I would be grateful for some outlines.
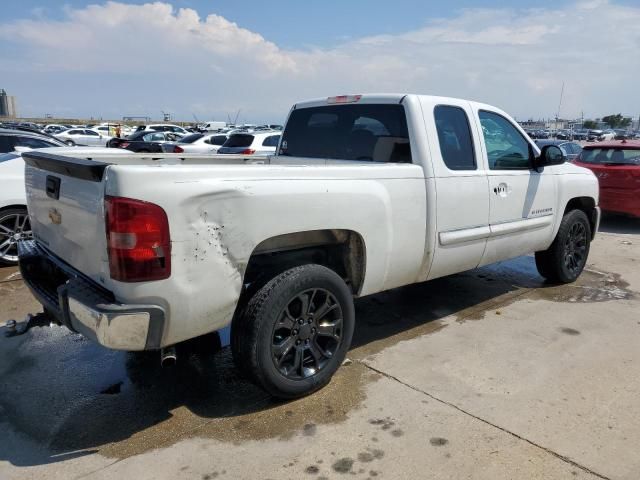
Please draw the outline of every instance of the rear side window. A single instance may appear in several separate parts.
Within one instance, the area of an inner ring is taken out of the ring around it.
[[[476,162],[472,138],[469,124],[467,116],[463,108],[441,105],[434,108],[434,115],[442,157],[445,164],[450,170],[476,170]]]
[[[3,135],[1,136],[0,137],[0,153],[5,153],[12,152],[14,149],[14,136]]]
[[[411,163],[411,153],[405,111],[403,105],[393,104],[350,104],[345,105],[304,108],[295,110],[291,113],[280,143],[280,155],[328,159],[385,162]]]
[[[57,146],[55,144],[38,139],[29,137],[25,137],[17,136],[15,140],[15,147],[26,147],[34,149],[51,147],[52,146]]]
[[[180,139],[178,143],[185,144],[190,144],[200,139],[205,135],[197,133],[195,134],[187,135]]]
[[[494,112],[480,111],[479,116],[486,147],[489,165],[490,170],[522,170],[530,168],[529,157],[529,144],[524,137],[509,120]]]
[[[144,136],[143,139],[146,142],[164,141],[165,140],[164,133],[152,133]]]
[[[229,137],[222,146],[231,148],[236,147],[249,147],[253,143],[254,137],[253,135],[241,134],[234,134]]]
[[[627,165],[640,165],[640,149],[588,148],[590,149],[583,149],[580,159],[583,163],[600,164]]]
[[[272,135],[274,136],[269,136],[265,138],[262,144],[262,146],[273,147],[277,147],[280,137],[280,135]]]
[[[209,143],[213,145],[223,145],[226,141],[228,136],[224,135],[218,135],[210,138]]]

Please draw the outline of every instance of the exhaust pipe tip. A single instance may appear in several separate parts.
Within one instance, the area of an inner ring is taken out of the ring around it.
[[[161,357],[160,361],[161,363],[161,367],[166,368],[174,367],[177,362],[177,355],[176,350],[174,346],[172,346],[161,349]]]

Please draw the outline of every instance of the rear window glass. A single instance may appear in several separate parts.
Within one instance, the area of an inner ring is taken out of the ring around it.
[[[628,149],[606,148],[591,148],[589,149],[583,149],[580,159],[583,163],[602,164],[640,165],[640,149]]]
[[[190,144],[200,139],[205,135],[201,134],[190,134],[192,135],[187,135],[180,139],[178,143],[185,144]]]
[[[385,162],[411,162],[411,155],[405,111],[402,105],[393,104],[383,105],[365,104],[355,105],[346,105],[305,108],[294,110],[291,114],[284,131],[279,154],[298,157]]]
[[[253,142],[254,136],[245,134],[234,134],[229,137],[222,146],[231,148],[236,147],[249,147]]]

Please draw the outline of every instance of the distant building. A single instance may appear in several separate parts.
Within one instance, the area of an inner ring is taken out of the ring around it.
[[[16,111],[16,104],[14,96],[9,96],[4,89],[0,89],[0,117],[10,117],[14,118],[17,116]]]

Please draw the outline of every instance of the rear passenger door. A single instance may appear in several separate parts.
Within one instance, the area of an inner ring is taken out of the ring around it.
[[[522,132],[514,124],[511,119],[499,112],[479,108],[476,112],[478,121],[478,128],[482,135],[483,155],[488,166],[488,196],[490,203],[489,223],[490,227],[490,235],[481,265],[487,264],[544,249],[551,243],[555,212],[556,194],[556,185],[552,167],[546,167],[539,172],[532,169],[533,148]]]
[[[488,186],[486,167],[483,158],[477,131],[473,126],[473,113],[468,102],[450,99],[439,103],[437,98],[423,97],[422,103],[431,155],[434,172],[437,201],[436,226],[436,245],[433,260],[429,274],[429,279],[475,268],[481,260],[489,233],[489,201],[486,194]]]
[[[94,131],[88,129],[83,131],[84,133],[84,137],[87,145],[97,146],[103,144],[102,140],[101,135]]]

